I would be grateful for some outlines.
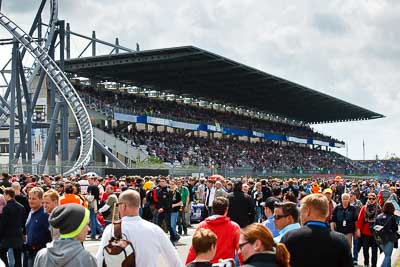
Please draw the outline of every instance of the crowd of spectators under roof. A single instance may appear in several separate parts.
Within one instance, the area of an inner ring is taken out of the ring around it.
[[[127,128],[116,131],[115,128],[105,128],[104,130],[108,132],[113,133],[122,140],[135,147],[145,146],[148,153],[157,157],[163,162],[173,164],[178,162],[182,165],[225,168],[250,168],[257,171],[286,170],[314,170],[327,169],[344,170],[352,168],[352,166],[347,159],[337,153],[290,144],[285,146],[273,142],[267,141],[253,143],[246,141],[241,141],[230,137],[221,139],[217,138],[196,137],[178,133],[137,131],[133,127],[129,132]]]
[[[122,108],[135,115],[145,115],[164,118],[172,118],[180,121],[184,121],[196,123],[204,123],[212,125],[218,123],[224,127],[249,130],[293,136],[305,138],[311,137],[328,142],[341,142],[333,138],[314,131],[310,126],[305,125],[301,126],[257,118],[252,118],[248,116],[236,114],[232,112],[225,112],[182,103],[160,100],[162,99],[150,98],[132,94],[122,93],[117,93],[113,91],[101,91],[101,95],[95,90],[91,88],[80,89],[80,94],[84,97],[88,95],[95,98],[111,108],[116,107]],[[182,106],[177,109],[177,104]]]

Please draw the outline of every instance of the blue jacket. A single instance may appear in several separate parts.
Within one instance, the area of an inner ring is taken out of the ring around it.
[[[50,231],[49,229],[48,214],[44,212],[44,208],[42,207],[35,212],[30,211],[27,221],[26,225],[27,239],[27,243],[28,250],[37,251],[40,249],[45,247],[47,243],[52,240]]]

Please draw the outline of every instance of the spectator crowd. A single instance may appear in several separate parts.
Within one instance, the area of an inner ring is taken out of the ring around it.
[[[192,136],[188,136],[183,133],[153,132],[139,131],[132,127],[129,131],[128,128],[116,130],[116,128],[103,128],[107,132],[112,133],[121,140],[126,142],[135,147],[144,147],[149,155],[155,156],[163,162],[173,164],[177,162],[182,165],[198,166],[222,168],[250,168],[256,171],[265,171],[282,170],[286,171],[299,170],[335,170],[335,172],[345,172],[353,168],[350,160],[334,152],[306,147],[293,144],[283,145],[270,141],[266,141],[254,143],[238,140],[234,138],[212,138]]]
[[[201,178],[194,177],[146,176],[99,177],[96,173],[90,172],[85,174],[66,177],[57,176],[20,174],[14,176],[4,172],[0,178],[0,259],[7,266],[102,266],[108,259],[103,249],[110,244],[116,228],[116,222],[120,223],[123,238],[129,241],[135,251],[136,266],[157,266],[157,255],[162,256],[170,266],[184,266],[174,248],[182,236],[187,234],[194,221],[200,222],[195,230],[185,264],[191,267],[217,265],[222,266],[299,266],[352,266],[358,264],[358,254],[363,253],[363,266],[377,266],[378,251],[384,252],[384,259],[381,266],[391,266],[391,255],[398,242],[398,226],[400,181],[356,180],[321,178],[294,178],[288,179],[240,177],[236,178],[225,178],[219,175]],[[95,256],[86,251],[82,245],[88,239],[101,241],[98,251]]]
[[[134,94],[118,93],[108,90],[99,91],[92,88],[81,89],[78,87],[79,92],[85,102],[90,108],[97,109],[101,107],[111,114],[114,107],[122,109],[134,115],[144,115],[162,118],[173,118],[179,121],[183,121],[195,123],[203,123],[213,125],[218,124],[223,127],[250,130],[306,138],[310,137],[327,142],[335,142],[343,143],[329,136],[324,135],[313,130],[310,126],[291,123],[290,121],[282,122],[258,118],[237,114],[232,111],[221,111],[183,103],[176,101],[168,101],[156,98],[150,98]]]

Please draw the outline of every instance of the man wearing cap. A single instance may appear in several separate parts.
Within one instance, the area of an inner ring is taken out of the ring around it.
[[[326,220],[327,223],[331,223],[330,222],[332,218],[332,214],[335,207],[336,207],[336,203],[333,201],[332,196],[333,192],[331,188],[327,188],[323,190],[323,193],[328,200],[329,206],[329,212],[327,217]]]
[[[89,210],[78,204],[72,203],[56,207],[50,216],[49,222],[54,228],[58,228],[60,232],[60,239],[49,243],[46,248],[41,249],[37,254],[34,264],[35,267],[50,266],[55,266],[74,267],[79,266],[92,267],[96,267],[97,263],[96,259],[92,254],[85,250],[81,243],[85,240],[87,234],[89,229],[88,225],[90,214]]]

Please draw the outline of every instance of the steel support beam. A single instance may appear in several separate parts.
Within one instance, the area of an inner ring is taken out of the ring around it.
[[[76,33],[76,32],[69,31],[66,33],[70,33],[72,35],[83,38],[88,40],[93,41],[97,43],[112,47],[116,47],[115,44],[114,44],[107,42],[91,37],[90,37]],[[136,51],[122,46],[118,45],[118,48],[121,50],[128,52],[134,52]]]
[[[82,138],[78,137],[75,145],[70,158],[70,162],[72,162],[76,161],[77,158],[79,153],[81,141],[81,139]]]
[[[20,52],[18,51],[19,45],[14,38],[15,42],[12,49],[12,70],[10,88],[11,101],[10,106],[10,117],[9,140],[9,173],[13,173],[14,172],[13,167],[14,156],[15,144],[15,139],[14,141],[15,135],[15,97],[17,82],[18,75],[18,71],[17,67],[18,61],[17,54]]]
[[[66,58],[69,59],[70,59],[70,25],[68,22],[66,25],[65,39],[66,37]]]
[[[50,128],[48,132],[48,137],[45,144],[42,157],[39,163],[39,172],[43,172],[47,160],[49,155],[51,145],[52,142],[50,137],[54,137],[55,139],[55,133],[57,122],[57,120],[59,113],[61,105],[61,102],[56,102],[55,106],[51,120]]]
[[[94,139],[94,146],[98,149],[113,162],[115,163],[117,168],[127,169],[128,167],[112,153],[107,149],[95,138]]]
[[[96,56],[96,41],[93,40],[96,40],[96,35],[95,31],[92,31],[92,42],[91,40],[92,48],[92,56]]]
[[[56,159],[57,145],[55,132],[51,135],[49,130],[48,138],[46,142],[46,146],[48,141],[49,143],[50,149],[48,158],[50,165],[49,172],[53,174],[55,171],[54,167],[56,164]],[[55,109],[56,103],[56,87],[54,83],[49,79],[50,86],[49,97],[50,107],[50,111],[53,112],[53,116],[51,120],[51,125],[50,130],[54,123],[54,127],[55,129],[57,118],[57,116],[54,120]],[[57,34],[55,34],[51,46],[50,45],[49,55],[53,60],[54,58],[54,44],[57,37]],[[58,116],[58,112],[57,110],[57,114]]]
[[[21,71],[23,72],[22,60],[21,62],[20,57],[19,51],[16,56],[17,56],[17,65],[18,71],[17,75],[16,92],[16,96],[18,115],[19,136],[20,134],[19,143],[19,147],[21,147],[23,171],[26,172],[26,154],[25,137],[24,124],[23,117],[24,119],[23,113],[22,96],[21,92],[20,79],[20,75]]]
[[[69,153],[68,148],[69,130],[68,125],[69,109],[67,104],[64,98],[62,98],[61,117],[61,130],[60,128],[61,136],[61,173],[65,173],[64,166],[69,166],[68,161],[68,157]],[[61,70],[64,71],[64,60],[65,38],[65,21],[58,21],[59,29],[59,37],[60,43],[59,51],[60,55],[59,64]]]
[[[23,66],[21,57],[19,55],[19,64],[21,67],[19,71],[19,76],[21,80],[21,83],[24,94],[26,109],[26,118],[24,122],[25,122],[22,134],[21,133],[21,138],[26,138],[26,151],[28,160],[26,166],[26,172],[31,173],[32,173],[32,138],[31,134],[32,130],[32,121],[31,98],[31,94],[28,89],[27,83],[24,72],[22,66]],[[18,157],[18,153],[23,149],[19,145],[16,157]],[[23,115],[18,115],[21,116],[23,119]],[[23,155],[24,155],[24,151],[22,151]],[[24,161],[24,156],[23,158]]]

